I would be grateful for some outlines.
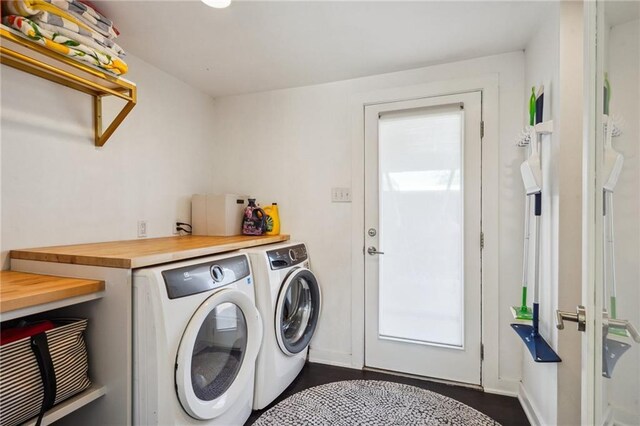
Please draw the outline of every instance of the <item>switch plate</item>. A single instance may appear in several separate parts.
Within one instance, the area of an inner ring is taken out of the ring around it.
[[[352,199],[351,194],[351,189],[348,187],[333,187],[331,190],[331,201],[335,203],[350,203]]]
[[[139,220],[137,226],[137,232],[138,238],[142,238],[147,237],[147,224],[148,224],[146,220]]]

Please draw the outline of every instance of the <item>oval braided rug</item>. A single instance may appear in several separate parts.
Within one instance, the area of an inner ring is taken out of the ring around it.
[[[383,381],[355,380],[336,382],[318,386],[304,390],[291,396],[264,413],[253,426],[325,425],[329,426],[376,425],[384,426],[421,425],[499,425],[495,420],[460,402],[440,394],[412,386]]]

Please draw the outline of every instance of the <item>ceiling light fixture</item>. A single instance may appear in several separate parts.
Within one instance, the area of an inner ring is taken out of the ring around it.
[[[202,0],[202,2],[208,6],[219,9],[228,7],[231,3],[231,0]]]

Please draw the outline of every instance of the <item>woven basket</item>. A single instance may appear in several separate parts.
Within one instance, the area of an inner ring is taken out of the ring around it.
[[[40,414],[45,396],[45,385],[37,359],[29,336],[0,347],[0,426],[18,425]],[[45,332],[50,356],[55,374],[55,405],[88,388],[91,384],[88,375],[88,362],[86,346],[83,334],[87,327],[87,319],[58,319],[53,321],[56,327]]]

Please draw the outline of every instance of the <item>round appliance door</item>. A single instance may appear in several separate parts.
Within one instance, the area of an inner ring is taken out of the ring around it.
[[[246,391],[245,386],[253,378],[255,362],[262,339],[262,324],[254,302],[245,294],[237,290],[227,289],[218,292],[207,299],[194,313],[183,335],[177,354],[175,380],[179,400],[183,408],[191,417],[201,420],[213,419],[225,412],[238,398],[241,393]]]
[[[306,349],[312,337],[316,327],[321,307],[321,294],[317,279],[313,273],[307,268],[297,268],[290,273],[281,287],[276,307],[275,326],[277,340],[282,351],[288,355],[294,355]]]

